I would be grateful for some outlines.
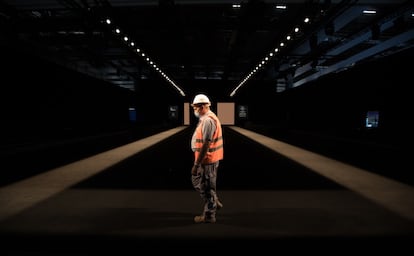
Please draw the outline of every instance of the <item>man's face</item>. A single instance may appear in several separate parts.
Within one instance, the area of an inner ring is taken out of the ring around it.
[[[201,115],[199,114],[203,114],[203,108],[204,108],[202,104],[195,104],[196,105],[193,105],[194,114],[197,118],[198,117]]]

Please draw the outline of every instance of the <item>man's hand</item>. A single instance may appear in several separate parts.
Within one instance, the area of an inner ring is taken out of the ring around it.
[[[197,169],[200,167],[196,165],[193,165],[192,170],[191,168],[191,173],[193,176],[197,175]]]

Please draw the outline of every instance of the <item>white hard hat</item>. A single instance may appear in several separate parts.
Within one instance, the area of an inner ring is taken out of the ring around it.
[[[206,104],[210,105],[211,103],[209,99],[206,95],[202,94],[197,94],[199,95],[196,95],[193,101],[192,105],[199,104]]]

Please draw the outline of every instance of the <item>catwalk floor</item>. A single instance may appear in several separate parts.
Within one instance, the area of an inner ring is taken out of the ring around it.
[[[388,250],[395,254],[403,253],[414,241],[414,187],[409,183],[354,165],[235,126],[224,126],[225,157],[219,166],[218,192],[224,207],[217,213],[217,224],[193,224],[193,216],[201,212],[201,199],[191,186],[190,175],[192,156],[189,146],[192,128],[186,126],[174,128],[142,138],[113,142],[110,147],[101,140],[92,144],[73,143],[60,145],[53,150],[49,148],[38,148],[30,154],[15,153],[6,158],[15,165],[3,172],[0,193],[0,233],[5,255],[96,255],[104,253],[122,255],[127,252],[138,253],[150,247],[151,252],[175,249],[200,252],[200,248],[212,246],[235,252],[261,251],[287,249],[291,251],[322,252],[355,252],[356,248],[372,253]]]

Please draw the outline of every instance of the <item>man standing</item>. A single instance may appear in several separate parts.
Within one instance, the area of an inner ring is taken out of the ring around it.
[[[217,195],[216,188],[217,170],[219,165],[219,161],[223,159],[223,144],[222,129],[220,121],[218,118],[210,109],[211,102],[207,96],[203,94],[197,94],[194,99],[192,105],[194,111],[194,115],[200,119],[192,137],[191,144],[192,151],[194,152],[194,164],[191,170],[193,186],[199,193],[204,202],[204,205],[202,214],[194,217],[194,223],[216,223],[216,211],[224,206],[219,200]]]

